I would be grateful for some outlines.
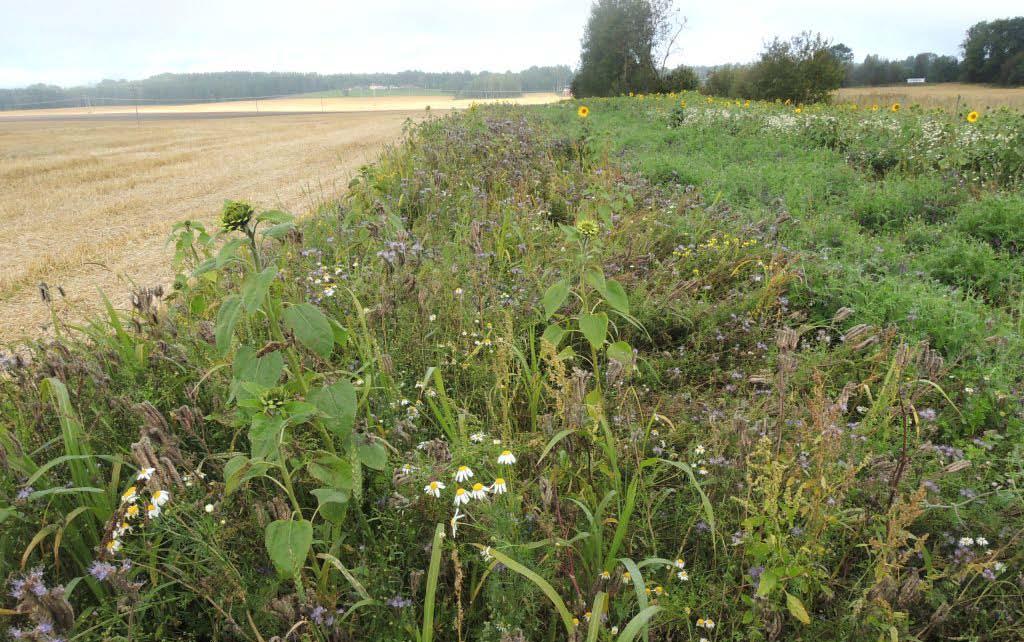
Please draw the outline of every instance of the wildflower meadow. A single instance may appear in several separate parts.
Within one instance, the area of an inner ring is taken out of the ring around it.
[[[216,229],[184,220],[170,234],[176,276],[172,288],[135,288],[132,306],[74,324],[60,320],[61,295],[44,286],[40,299],[56,320],[54,336],[4,350],[0,378],[0,634],[19,640],[300,640],[461,641],[1020,640],[1024,623],[1024,423],[1022,419],[1024,236],[1024,114],[1009,110],[936,111],[911,105],[793,104],[717,98],[687,93],[568,100],[545,106],[482,105],[408,126],[402,142],[359,171],[345,197],[305,217],[229,199]]]

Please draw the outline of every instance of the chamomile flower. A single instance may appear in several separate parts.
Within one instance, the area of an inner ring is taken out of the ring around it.
[[[155,519],[160,515],[162,511],[159,505],[153,503],[149,503],[146,508],[147,516],[151,519]]]
[[[213,504],[209,503],[204,506],[204,511],[209,514],[209,513],[213,513],[215,508]]]
[[[622,575],[622,582],[627,585],[631,584],[631,576],[630,572],[626,571],[624,571]]]
[[[619,627],[617,626],[612,626],[610,630],[611,635],[616,636],[619,632]]]
[[[711,631],[715,626],[715,622],[710,618],[698,618],[696,625],[699,628],[704,628]]]
[[[986,537],[976,537],[974,541],[977,546],[982,547],[988,546],[989,542]]]
[[[689,576],[687,571],[685,569],[679,570],[676,574],[676,576],[679,580],[684,582],[689,581]]]
[[[705,454],[706,450],[704,446],[702,445],[697,445],[694,449],[694,453],[696,456],[700,456],[704,454]]]
[[[115,554],[121,550],[123,546],[120,540],[115,538],[108,541],[105,546],[107,552],[111,554]]]
[[[152,494],[151,499],[152,503],[158,506],[162,506],[167,503],[170,499],[170,495],[167,491],[161,490],[157,490]]]
[[[685,567],[685,561],[682,559],[679,559],[675,560],[674,565],[677,569],[684,569]]]
[[[456,489],[454,500],[454,505],[458,506],[463,504],[467,504],[470,500],[470,494],[463,488],[460,487]]]
[[[481,550],[481,556],[484,561],[490,561],[493,559],[492,550],[491,546],[488,546]]]
[[[467,466],[463,465],[458,467],[458,468],[454,475],[455,481],[459,482],[463,482],[473,477],[475,473]]]
[[[487,491],[483,484],[476,482],[472,487],[470,494],[473,499],[478,500],[482,500],[486,498]]]
[[[150,480],[155,472],[155,468],[151,467],[147,467],[142,469],[137,476],[137,481],[146,481]]]
[[[430,481],[424,488],[424,492],[428,495],[438,498],[440,497],[440,493],[446,486],[442,482],[436,481]]]
[[[503,465],[511,465],[516,463],[516,458],[513,453],[509,450],[505,450],[500,453],[496,463]]]
[[[139,517],[140,513],[140,507],[136,504],[132,504],[125,510],[125,514],[128,519],[135,519]]]
[[[969,547],[974,545],[974,539],[969,537],[961,537],[958,542],[960,546],[965,547]]]
[[[588,611],[584,613],[584,617],[585,621],[589,622],[591,620],[592,616],[592,612]]]
[[[609,571],[605,570],[600,573],[600,579],[605,581],[609,580],[611,576]]]
[[[507,485],[504,479],[499,477],[495,479],[490,489],[493,494],[497,495],[504,494],[507,490]]]
[[[122,504],[130,503],[134,503],[138,498],[137,488],[134,485],[125,490],[121,497]]]
[[[573,627],[578,627],[580,622],[578,618],[574,617],[573,617],[572,621]]]
[[[481,432],[477,432],[470,435],[470,440],[474,443],[482,443],[486,437],[485,433]]]

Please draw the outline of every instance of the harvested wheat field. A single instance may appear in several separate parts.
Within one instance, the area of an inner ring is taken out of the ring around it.
[[[977,110],[988,110],[1003,107],[1018,109],[1024,109],[1024,87],[1009,88],[976,84],[954,83],[944,83],[928,85],[897,85],[878,87],[859,87],[843,88],[837,91],[836,102],[852,102],[862,106],[869,106],[873,104],[886,105],[897,103],[908,106],[918,103],[924,107],[935,107],[952,110],[964,109]]]
[[[483,104],[500,102],[524,105],[544,104],[558,101],[562,97],[554,93],[527,93],[517,97],[479,100],[457,99],[449,95],[354,97],[288,97],[263,100],[233,101],[171,105],[163,104],[117,105],[99,105],[88,107],[0,111],[0,123],[5,119],[41,118],[93,115],[121,115],[134,117],[137,112],[140,116],[165,114],[313,113],[416,110],[437,109],[445,110],[466,108],[475,103]]]
[[[98,121],[86,120],[0,121],[0,319],[0,341],[12,341],[45,333],[50,311],[40,302],[36,284],[42,281],[63,287],[68,299],[55,302],[61,314],[73,319],[97,308],[99,287],[121,308],[127,305],[130,280],[141,286],[169,283],[170,265],[165,240],[172,224],[187,218],[213,223],[225,198],[246,199],[261,207],[278,207],[300,214],[341,193],[358,166],[374,159],[383,146],[398,139],[407,118],[422,119],[424,111],[225,118]]]

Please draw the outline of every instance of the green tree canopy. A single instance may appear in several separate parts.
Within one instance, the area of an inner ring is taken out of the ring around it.
[[[578,97],[619,95],[628,92],[651,92],[660,90],[661,84],[654,52],[656,48],[669,42],[672,12],[672,0],[595,0],[582,42],[581,66],[572,84],[573,94]]]
[[[1024,16],[1014,18],[979,22],[971,27],[962,46],[964,54],[963,66],[965,78],[971,82],[997,83],[1007,85],[1024,84]]]
[[[787,99],[797,102],[815,102],[827,99],[829,93],[839,87],[846,73],[843,63],[829,41],[820,34],[805,32],[787,41],[776,39],[767,46],[760,59],[751,70],[751,82],[755,98],[764,99]]]

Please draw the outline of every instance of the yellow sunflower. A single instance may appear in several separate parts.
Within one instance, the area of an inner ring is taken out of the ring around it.
[[[578,108],[577,113],[578,117],[584,119],[588,117],[590,111],[588,107],[584,105],[582,105]]]
[[[893,103],[891,107],[891,111],[895,113],[895,112],[899,112],[901,107],[899,103]]]
[[[680,101],[680,106],[681,108],[685,108],[687,104],[685,100],[681,100],[683,101]]]
[[[979,119],[980,115],[977,111],[972,111],[967,114],[966,118],[967,122],[971,123],[975,123]]]

